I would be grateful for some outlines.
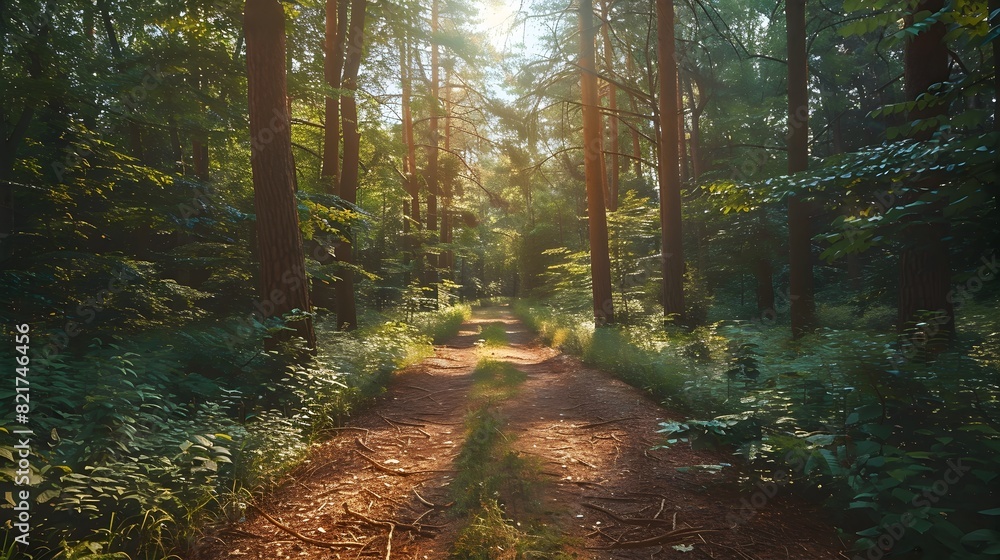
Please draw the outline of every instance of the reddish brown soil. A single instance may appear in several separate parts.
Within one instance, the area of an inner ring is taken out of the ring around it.
[[[835,531],[815,507],[801,503],[779,488],[774,498],[741,490],[733,467],[718,473],[677,471],[680,467],[733,461],[721,453],[693,451],[683,445],[655,451],[657,422],[678,417],[650,400],[644,393],[541,344],[506,310],[495,308],[477,312],[452,341],[435,349],[435,356],[396,375],[382,399],[314,452],[261,507],[276,520],[308,539],[365,543],[362,548],[322,548],[278,528],[262,516],[248,511],[249,520],[203,539],[191,560],[303,558],[386,558],[389,525],[369,521],[394,522],[390,557],[398,559],[447,559],[462,521],[444,507],[449,501],[449,484],[455,476],[454,461],[464,440],[463,422],[473,405],[468,396],[474,366],[482,356],[509,361],[528,376],[516,395],[498,406],[513,448],[525,456],[536,457],[545,483],[534,500],[543,502],[541,520],[564,534],[568,557],[598,559],[639,558],[819,560],[847,557]],[[510,346],[488,349],[476,344],[481,324],[504,322]],[[698,528],[704,531],[681,540],[633,549],[612,548],[623,543],[656,537],[673,529]],[[645,525],[625,524],[620,519],[654,519]],[[676,543],[694,547],[686,553],[672,548]],[[598,511],[583,504],[598,505],[620,518]],[[761,508],[746,509],[752,499]],[[347,513],[345,507],[370,519]],[[733,522],[746,513],[746,522]]]

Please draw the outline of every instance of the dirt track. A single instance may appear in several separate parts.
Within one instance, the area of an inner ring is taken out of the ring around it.
[[[683,447],[654,451],[658,421],[676,418],[641,392],[558,351],[542,346],[504,307],[478,311],[449,344],[435,348],[435,356],[396,375],[385,396],[332,439],[315,448],[312,455],[277,493],[260,505],[273,521],[252,513],[249,521],[204,539],[193,560],[300,558],[387,558],[387,536],[392,528],[391,559],[435,559],[448,558],[461,522],[446,506],[453,496],[449,486],[456,474],[454,461],[465,439],[464,421],[473,406],[471,373],[482,357],[509,362],[528,375],[515,396],[497,404],[511,448],[537,465],[540,479],[537,495],[525,497],[536,503],[536,519],[564,535],[563,557],[588,558],[781,559],[822,559],[847,558],[833,530],[818,511],[787,496],[780,490],[771,498],[739,491],[736,473],[727,467],[720,473],[677,471],[681,467],[729,462],[733,459],[712,452],[695,452]],[[503,322],[510,345],[489,348],[477,344],[481,325]],[[689,527],[704,530],[678,541],[635,548],[614,548]],[[326,548],[306,542],[310,540],[364,543],[362,547]],[[751,512],[745,508],[752,499],[760,507]],[[273,520],[298,534],[278,529]],[[513,558],[507,551],[490,557]],[[672,546],[694,547],[682,552]]]

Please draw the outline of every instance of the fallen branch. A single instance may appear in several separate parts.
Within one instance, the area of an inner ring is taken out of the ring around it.
[[[360,438],[355,438],[355,440],[354,440],[356,444],[357,445],[370,453],[376,453],[376,450],[375,450],[368,446],[359,439]]]
[[[388,423],[395,426],[405,426],[422,428],[425,427],[425,424],[421,424],[408,422],[399,420],[390,419],[386,417],[381,414],[379,416]]]
[[[386,467],[370,457],[356,450],[354,452],[377,469],[388,474],[399,476],[409,476],[416,473],[407,472],[400,470],[396,470]]]
[[[640,540],[632,541],[620,541],[608,547],[592,548],[590,549],[599,550],[623,549],[642,548],[656,546],[673,542],[679,542],[693,536],[700,536],[700,533],[714,531],[695,528],[672,531],[658,536]]]
[[[662,519],[652,518],[624,518],[609,510],[594,504],[586,503],[582,503],[583,506],[603,513],[607,515],[616,521],[623,524],[638,525],[646,526],[653,525],[670,525],[670,522]]]
[[[408,476],[420,474],[445,473],[456,472],[452,469],[436,470],[406,471],[396,470],[386,467],[370,457],[356,450],[354,452],[377,469],[388,474],[399,476]]]
[[[272,524],[279,529],[304,542],[316,546],[330,548],[364,548],[368,543],[350,542],[338,542],[318,540],[304,535],[285,525],[276,520],[253,503],[247,503],[250,507]]]
[[[392,542],[393,533],[396,525],[390,523],[389,528],[387,539],[385,560],[390,560],[391,556]]]
[[[383,520],[369,517],[361,513],[351,510],[345,502],[343,506],[345,512],[349,515],[357,518],[370,525],[379,526],[393,526],[401,529],[417,533],[422,536],[433,537],[434,535],[433,531],[440,527],[415,525],[409,523]]]
[[[413,489],[413,492],[419,501],[423,504],[429,507],[433,508],[442,509],[446,509],[452,506],[455,503],[453,502],[443,505],[436,504],[425,499],[418,493],[416,489]]]
[[[591,423],[578,426],[574,428],[581,429],[586,429],[610,424],[630,420],[635,420],[639,417],[626,417],[593,423]]]

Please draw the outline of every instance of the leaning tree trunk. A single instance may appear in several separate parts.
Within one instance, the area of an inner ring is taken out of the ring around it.
[[[665,315],[684,320],[685,308],[683,288],[684,272],[684,259],[682,239],[678,125],[677,100],[677,70],[675,57],[674,10],[673,0],[657,0],[658,70],[660,88],[659,103],[660,156],[659,162],[661,242],[661,259],[663,279],[663,305]]]
[[[946,340],[954,330],[953,304],[949,301],[950,265],[946,241],[947,229],[941,222],[941,208],[936,205],[923,215],[913,217],[911,226],[906,228],[905,245],[900,259],[898,328],[903,331],[913,328],[915,324],[924,324],[912,336],[910,342],[921,351],[931,339]],[[905,97],[910,100],[915,100],[933,85],[949,80],[949,53],[945,42],[946,26],[938,21],[906,43],[904,58]],[[923,109],[916,109],[908,114],[907,120],[911,122],[936,117],[947,113],[946,104],[931,104]],[[903,200],[907,203],[915,201],[921,194],[939,188],[939,180],[932,177],[919,182]],[[944,0],[921,0],[913,12],[928,10],[934,13],[944,8]],[[929,139],[934,132],[931,128],[913,135],[914,140],[923,141]],[[925,321],[920,316],[923,311],[935,315],[933,320]],[[908,18],[907,25],[912,25],[912,18]]]
[[[362,55],[367,0],[353,0],[347,38],[347,52],[341,85],[345,92],[341,99],[341,111],[343,134],[344,155],[340,186],[340,197],[350,203],[356,203],[359,180],[360,156],[360,137],[356,99],[357,81]],[[337,295],[337,321],[339,329],[350,330],[357,328],[357,314],[354,287],[354,275],[351,266],[354,262],[352,233],[348,232],[348,240],[339,246],[339,259],[343,265],[340,270],[340,280],[335,284]]]
[[[790,174],[806,170],[808,166],[808,120],[809,114],[805,7],[807,0],[786,0],[785,7],[788,59],[788,169]],[[811,243],[811,204],[791,195],[788,202],[789,257],[789,294],[792,337],[798,338],[815,328],[815,308]]]
[[[277,0],[247,0],[244,15],[248,77],[248,100],[252,149],[251,153],[260,275],[261,312],[274,316],[280,316],[295,309],[310,311],[310,304],[294,186],[294,171],[291,154],[290,118],[287,112],[286,95],[284,10]],[[314,348],[316,342],[311,320],[307,318],[293,323],[296,334],[305,340],[309,347]]]

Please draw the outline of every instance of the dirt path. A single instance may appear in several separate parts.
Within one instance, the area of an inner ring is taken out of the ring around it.
[[[532,483],[498,492],[509,525],[528,532],[539,529],[558,537],[546,552],[524,553],[524,558],[846,559],[832,528],[815,508],[799,503],[781,492],[741,492],[731,467],[715,473],[677,468],[725,463],[726,456],[679,447],[654,451],[657,423],[675,417],[648,399],[643,393],[550,348],[544,347],[503,307],[478,311],[453,341],[435,349],[435,356],[396,375],[384,398],[336,436],[316,448],[308,461],[261,507],[272,519],[250,512],[248,522],[205,539],[193,559],[356,558],[437,559],[451,556],[463,531],[480,523],[473,512],[457,513],[455,480],[469,481],[460,453],[468,435],[466,427],[471,411],[484,410],[500,420],[496,440],[504,446],[502,460],[490,458],[484,468],[510,460],[530,467]],[[511,364],[526,375],[514,387],[484,395],[473,372],[483,358]],[[485,347],[480,340],[482,326],[499,323],[504,325],[509,345]],[[354,547],[324,548],[305,541],[365,543]],[[641,541],[660,537],[676,530],[681,537],[641,547]],[[516,558],[509,548],[476,558]],[[274,520],[298,534],[278,529]]]

